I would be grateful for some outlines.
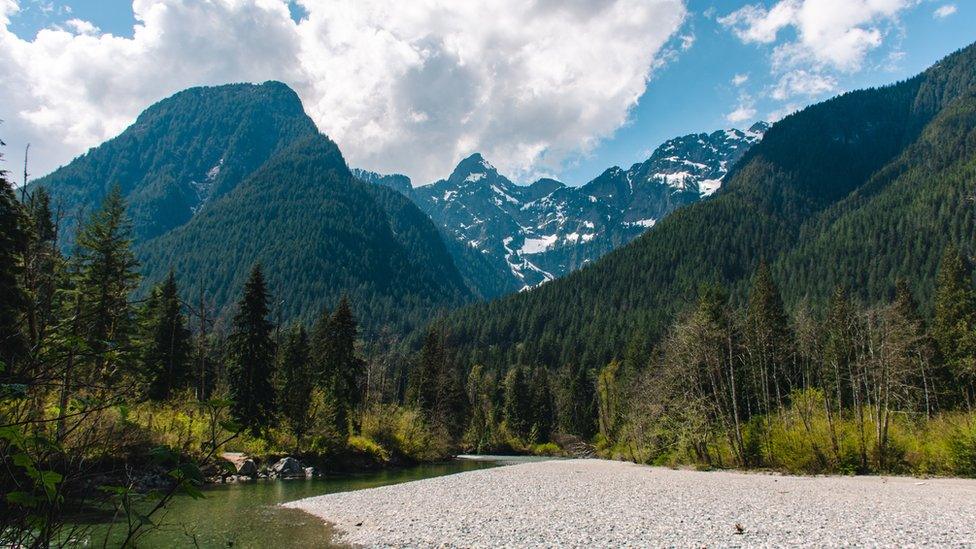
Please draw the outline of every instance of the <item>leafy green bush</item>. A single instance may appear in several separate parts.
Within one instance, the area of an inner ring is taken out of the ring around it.
[[[384,449],[392,455],[397,455],[416,461],[432,461],[449,457],[452,450],[449,435],[442,429],[431,425],[419,410],[393,405],[384,405],[372,408],[364,414],[362,423],[361,436],[373,442]]]

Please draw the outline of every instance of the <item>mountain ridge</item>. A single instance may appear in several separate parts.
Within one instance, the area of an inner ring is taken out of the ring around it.
[[[674,315],[694,300],[700,283],[719,282],[730,288],[734,300],[741,300],[759,263],[765,259],[784,286],[784,297],[790,304],[806,298],[821,302],[836,285],[845,285],[867,302],[890,294],[896,278],[911,280],[923,303],[931,295],[935,266],[944,246],[952,244],[962,249],[975,249],[972,213],[966,194],[976,157],[971,144],[976,138],[968,113],[976,92],[976,49],[976,44],[958,51],[917,76],[889,86],[850,92],[786,116],[767,131],[763,139],[733,167],[715,197],[677,210],[639,238],[566,277],[527,292],[462,309],[444,319],[455,352],[482,362],[565,364],[571,362],[597,368],[622,352],[632,342],[658,339]],[[946,157],[945,180],[929,171],[933,155]],[[912,155],[910,151],[921,146],[925,137],[938,152]],[[910,227],[927,235],[924,243],[913,237]],[[908,245],[901,249],[891,235],[900,235]]]
[[[190,88],[150,106],[121,134],[32,185],[43,186],[75,219],[97,209],[107,190],[118,184],[133,222],[133,249],[141,264],[142,284],[136,296],[144,295],[173,269],[184,293],[195,301],[203,294],[219,320],[227,320],[252,264],[263,263],[272,292],[282,295],[275,313],[280,320],[312,320],[324,306],[334,306],[342,295],[348,295],[366,330],[378,330],[388,325],[401,334],[418,325],[436,310],[456,306],[473,299],[435,226],[425,214],[399,193],[355,180],[336,144],[318,131],[293,90],[278,82]]]
[[[747,130],[730,129],[680,136],[659,145],[649,158],[626,169],[613,166],[582,186],[572,188],[552,178],[542,178],[526,185],[518,185],[499,173],[479,152],[462,159],[447,178],[415,188],[404,175],[382,175],[364,170],[354,170],[354,174],[364,181],[393,188],[409,197],[433,218],[447,238],[456,240],[455,261],[462,265],[471,259],[460,250],[472,249],[483,255],[489,269],[480,279],[495,282],[496,291],[480,291],[483,296],[498,297],[498,289],[523,290],[562,276],[632,240],[674,210],[708,197],[718,190],[729,168],[760,139],[769,125],[759,121]]]

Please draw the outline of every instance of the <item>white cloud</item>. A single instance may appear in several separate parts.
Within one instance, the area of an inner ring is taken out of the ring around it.
[[[733,86],[737,87],[741,86],[747,82],[749,78],[749,74],[735,74],[732,79],[731,82]]]
[[[728,122],[732,124],[740,124],[740,123],[752,120],[756,115],[757,111],[753,105],[752,101],[748,99],[742,99],[734,110],[726,114],[725,117]]]
[[[781,76],[771,95],[775,100],[784,100],[797,95],[803,95],[812,97],[835,91],[837,87],[837,80],[831,76],[803,70],[793,70]]]
[[[933,13],[933,17],[939,19],[943,19],[949,17],[957,12],[957,6],[954,4],[946,4],[936,9]]]
[[[881,45],[888,27],[895,22],[902,11],[917,4],[919,0],[780,0],[769,10],[760,5],[748,5],[720,19],[721,23],[732,30],[744,43],[774,44],[783,29],[793,28],[796,37],[776,46],[773,53],[774,66],[786,69],[799,66],[810,66],[821,69],[828,68],[845,72],[853,72],[860,69],[868,53]]]
[[[0,0],[0,61],[6,76],[0,83],[0,130],[14,151],[30,140],[35,173],[41,173],[123,130],[146,106],[188,86],[279,79],[296,89],[319,128],[338,142],[350,164],[383,171],[401,171],[422,183],[447,174],[459,158],[476,150],[485,153],[503,172],[516,174],[555,169],[566,159],[587,150],[622,126],[687,14],[682,0],[521,1],[507,0],[479,3],[432,0],[392,3],[379,0],[298,0],[307,15],[297,23],[291,19],[286,0],[133,0],[136,22],[132,39],[105,34],[82,21],[40,31],[33,40],[22,40],[9,31],[9,18],[18,8],[13,0]]]
[[[96,35],[101,30],[90,22],[80,19],[74,18],[68,20],[65,24],[73,31],[77,34]]]

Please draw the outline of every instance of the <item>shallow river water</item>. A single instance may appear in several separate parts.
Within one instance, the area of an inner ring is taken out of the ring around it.
[[[501,456],[480,456],[476,459],[459,459],[445,463],[418,465],[410,468],[338,477],[303,480],[259,480],[251,482],[212,486],[204,490],[205,499],[197,499],[181,496],[171,503],[165,515],[154,521],[161,526],[140,540],[139,547],[240,547],[271,548],[300,547],[334,547],[332,528],[304,512],[280,507],[280,503],[323,494],[364,489],[496,466],[519,461],[526,461],[540,458],[512,458]],[[97,525],[87,542],[78,539],[82,545],[102,546],[108,524]],[[125,527],[114,527],[120,536]]]

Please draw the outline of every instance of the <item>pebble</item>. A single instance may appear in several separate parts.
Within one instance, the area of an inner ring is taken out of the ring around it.
[[[341,533],[340,541],[368,547],[521,547],[778,546],[830,547],[847,546],[976,546],[976,479],[931,479],[919,485],[917,479],[893,477],[790,476],[726,471],[706,472],[660,468],[603,460],[556,460],[498,467],[365,490],[324,495],[291,502],[284,506],[301,509],[337,526]]]

